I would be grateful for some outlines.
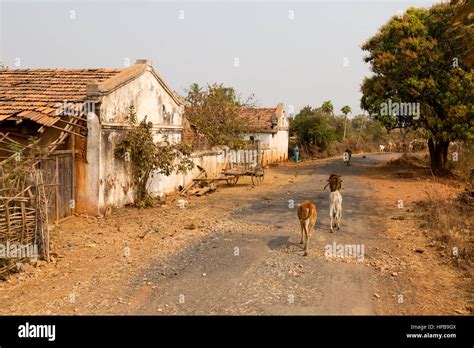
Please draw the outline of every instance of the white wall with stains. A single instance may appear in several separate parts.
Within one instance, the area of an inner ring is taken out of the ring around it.
[[[88,123],[87,156],[87,167],[85,171],[85,188],[77,197],[83,201],[81,205],[88,214],[102,214],[109,207],[120,207],[133,202],[135,193],[132,184],[132,164],[116,157],[114,153],[116,146],[129,127],[126,121],[130,105],[134,104],[139,122],[146,116],[149,121],[153,123],[153,130],[156,131],[155,140],[160,141],[167,136],[170,142],[180,142],[181,138],[184,109],[166,91],[149,67],[144,73],[101,98],[99,117],[93,114]],[[209,176],[218,176],[230,160],[236,156],[244,156],[243,151],[237,152],[224,147],[192,154],[195,164],[205,168]],[[155,173],[149,181],[147,186],[150,193],[155,196],[163,196],[189,184],[200,171],[197,167],[192,171],[186,174],[173,174],[169,176]],[[273,134],[267,133],[259,133],[257,138],[262,140],[263,158],[265,164],[281,161],[287,159],[288,131],[279,131]]]
[[[93,122],[87,122],[89,127],[87,156],[88,162],[85,181],[85,192],[78,198],[87,200],[87,212],[95,214],[103,213],[107,207],[113,207],[122,206],[133,202],[134,192],[132,185],[132,170],[131,163],[115,157],[114,151],[116,146],[129,127],[126,121],[130,106],[134,104],[138,122],[146,117],[153,125],[153,129],[156,133],[155,140],[159,141],[166,137],[172,142],[181,142],[183,106],[178,104],[166,91],[149,67],[144,73],[101,98],[99,116],[92,117]],[[149,187],[153,190],[167,192],[182,184],[183,179],[178,176],[171,176],[164,179],[159,175],[154,177]]]

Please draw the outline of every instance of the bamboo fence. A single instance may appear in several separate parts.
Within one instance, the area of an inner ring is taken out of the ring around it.
[[[18,270],[20,264],[30,259],[42,258],[49,261],[49,239],[47,215],[47,204],[42,175],[42,172],[33,166],[24,176],[19,176],[14,182],[15,184],[8,187],[5,184],[7,175],[1,165],[0,168],[0,277],[4,278],[13,271]]]

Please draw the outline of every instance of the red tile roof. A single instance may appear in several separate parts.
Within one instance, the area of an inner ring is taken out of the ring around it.
[[[276,107],[274,108],[243,108],[240,113],[240,116],[245,119],[248,124],[248,131],[265,132],[277,132],[278,120],[276,113],[277,109]]]
[[[86,86],[90,83],[100,83],[121,73],[124,69],[23,69],[14,70],[0,69],[0,121],[13,116],[28,118],[41,124],[50,125],[55,123],[56,115],[57,105],[65,102],[72,103],[83,103],[87,97]]]
[[[136,64],[130,67],[121,69],[103,69],[99,68],[89,69],[0,69],[0,122],[13,116],[27,118],[43,125],[50,126],[59,120],[57,113],[59,103],[64,110],[64,103],[73,103],[76,111],[82,108],[82,103],[91,98],[105,94],[112,91],[140,75],[149,68],[164,88],[179,106],[183,103],[151,66],[151,61],[138,60]]]

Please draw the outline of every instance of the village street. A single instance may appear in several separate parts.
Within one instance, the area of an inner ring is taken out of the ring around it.
[[[344,263],[325,258],[325,245],[338,244],[365,245],[367,254],[374,247],[373,240],[380,236],[376,226],[371,226],[365,219],[371,208],[366,193],[371,188],[359,179],[364,168],[357,166],[346,168],[340,159],[320,166],[284,167],[271,172],[275,180],[283,173],[285,178],[267,186],[257,199],[240,194],[238,199],[233,194],[231,188],[212,196],[210,204],[218,210],[223,200],[233,201],[235,205],[230,214],[230,223],[220,223],[221,229],[178,254],[171,263],[178,271],[176,275],[162,275],[169,263],[156,263],[140,275],[152,281],[158,287],[146,293],[139,307],[131,309],[129,313],[154,314],[159,310],[180,314],[276,314],[281,315],[324,314],[376,314],[373,299],[373,270],[357,261],[356,254]],[[331,172],[337,172],[344,176],[343,188],[344,210],[342,230],[331,234],[329,228],[328,190],[322,191]],[[299,242],[299,224],[296,213],[297,204],[307,199],[315,202],[319,211],[318,221],[310,243],[311,251],[307,257],[303,257],[302,246]],[[184,303],[179,303],[179,294],[184,294]],[[361,163],[362,159],[354,158],[354,163]],[[381,161],[378,155],[372,161]]]
[[[207,196],[187,198],[186,208],[179,209],[176,196],[160,207],[149,209],[124,208],[116,211],[109,218],[77,217],[58,225],[52,232],[52,250],[56,258],[55,262],[29,266],[0,284],[1,314],[124,314],[128,315],[209,314],[327,315],[346,314],[454,314],[456,309],[465,308],[468,283],[461,272],[441,262],[435,250],[425,248],[428,241],[417,227],[420,221],[412,208],[432,183],[413,179],[397,179],[380,170],[382,163],[401,154],[367,154],[354,156],[350,167],[346,167],[340,158],[295,164],[291,162],[267,169],[264,184],[252,188],[249,178],[244,178],[234,187],[220,185],[218,191]],[[329,230],[328,190],[322,191],[328,177],[333,171],[343,176],[343,210],[342,229],[331,234]],[[318,220],[310,244],[309,255],[305,258],[299,240],[299,225],[296,214],[296,204],[308,198],[317,204]],[[327,254],[327,247],[333,245],[359,245],[360,255]],[[396,203],[399,198],[405,200],[405,209],[399,210]],[[414,252],[416,247],[424,247],[425,253]],[[406,218],[392,218],[403,213]]]

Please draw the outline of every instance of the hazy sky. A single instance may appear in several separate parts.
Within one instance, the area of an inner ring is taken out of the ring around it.
[[[128,60],[132,65],[137,58],[150,59],[159,73],[174,90],[183,95],[191,83],[196,82],[202,85],[214,82],[232,86],[244,97],[254,92],[258,106],[274,106],[279,102],[294,106],[296,112],[305,105],[319,106],[324,100],[332,100],[336,110],[348,103],[356,114],[360,109],[360,85],[364,77],[370,74],[369,66],[362,61],[364,53],[360,48],[361,44],[392,16],[409,7],[428,7],[437,1],[304,1],[159,1],[24,1],[0,0],[0,61],[11,68],[53,68],[124,67]]]

